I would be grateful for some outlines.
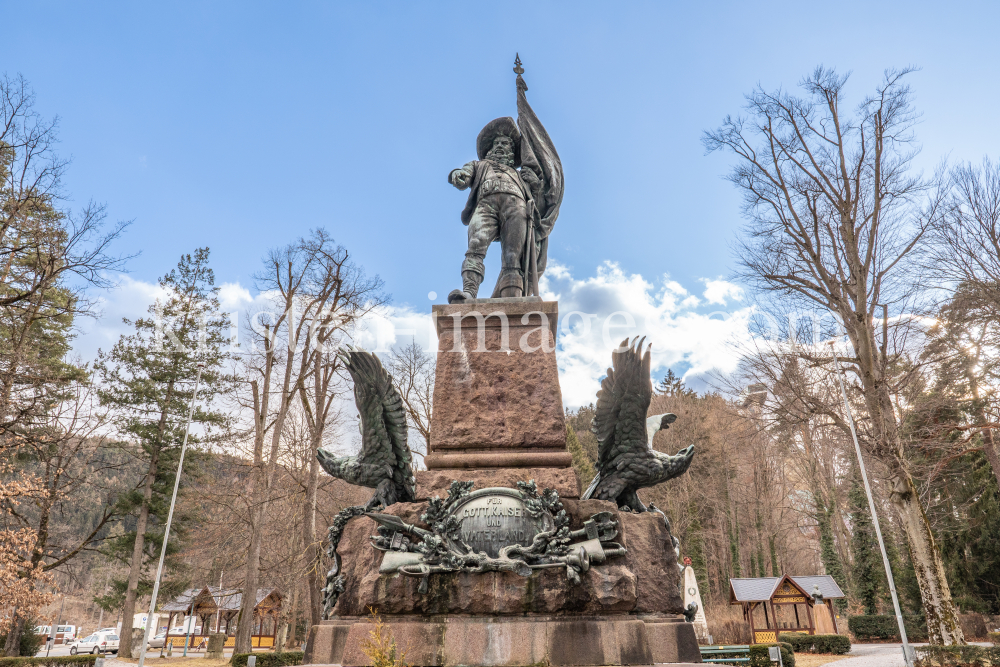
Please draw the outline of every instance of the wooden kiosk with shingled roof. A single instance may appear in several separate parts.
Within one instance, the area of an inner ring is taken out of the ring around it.
[[[832,600],[846,597],[833,578],[828,575],[808,576],[785,576],[779,577],[730,579],[730,605],[741,605],[744,617],[749,624],[753,643],[775,643],[781,632],[792,632],[812,634],[839,634]]]
[[[242,590],[207,586],[200,589],[189,589],[163,606],[160,611],[169,615],[167,630],[164,646],[171,645],[175,648],[182,648],[187,640],[189,648],[196,647],[211,633],[226,633],[225,647],[234,647],[236,623],[242,601]],[[257,593],[251,642],[252,648],[270,648],[274,646],[283,597],[277,589],[258,589]],[[198,633],[189,635],[172,633],[175,618],[178,614],[182,620],[186,615],[198,618]]]

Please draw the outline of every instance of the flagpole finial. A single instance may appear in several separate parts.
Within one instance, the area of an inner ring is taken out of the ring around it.
[[[515,61],[515,66],[513,70],[516,74],[520,75],[524,73],[524,70],[522,66],[522,62],[520,61],[519,54],[516,54]]]

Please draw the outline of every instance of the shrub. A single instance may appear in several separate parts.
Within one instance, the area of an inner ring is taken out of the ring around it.
[[[915,648],[917,658],[915,667],[964,667],[968,665],[978,667],[990,666],[995,667],[1000,666],[1000,647],[984,647],[975,645],[957,646],[946,646],[928,645]]]
[[[0,657],[0,667],[32,667],[36,666],[47,667],[64,667],[68,665],[75,667],[88,667],[93,665],[98,657],[97,655],[81,655],[77,656],[65,656],[37,657],[39,658],[28,657],[6,658]]]
[[[246,667],[250,655],[256,655],[256,667],[282,667],[302,664],[304,653],[301,651],[290,651],[286,652],[276,652],[244,653],[234,654],[229,662],[234,667]]]
[[[369,608],[374,627],[370,632],[368,638],[362,642],[361,649],[368,659],[371,667],[407,667],[405,660],[405,652],[397,655],[397,645],[387,626],[373,609]]]
[[[26,622],[20,638],[19,649],[18,656],[31,657],[36,655],[44,643],[44,636],[36,635],[34,631],[35,625],[35,621],[31,620]],[[7,639],[6,635],[0,635],[0,652],[5,644]]]
[[[768,648],[776,645],[774,644],[755,644],[750,646],[749,663],[745,663],[752,667],[771,667],[773,663],[770,660]],[[795,663],[795,658],[791,645],[782,641],[780,644],[781,656],[784,667],[794,667]]]
[[[900,640],[897,622],[895,616],[887,615],[861,615],[849,617],[848,624],[849,630],[858,641],[886,640],[895,641]],[[927,636],[926,622],[923,618],[915,616],[904,616],[904,624],[909,641],[927,641]]]
[[[1000,646],[1000,632],[988,632],[987,635],[987,641],[991,642],[995,646]]]
[[[803,652],[840,655],[848,653],[851,648],[850,638],[841,635],[829,634],[810,635],[801,633],[781,633],[781,642],[791,645],[795,652]]]

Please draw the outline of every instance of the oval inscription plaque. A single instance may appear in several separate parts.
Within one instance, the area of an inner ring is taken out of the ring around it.
[[[473,492],[459,503],[451,512],[461,521],[460,538],[476,552],[484,552],[494,558],[498,557],[501,548],[511,544],[530,546],[537,533],[553,529],[555,520],[546,512],[537,518],[531,517],[518,490],[503,488],[488,488]]]

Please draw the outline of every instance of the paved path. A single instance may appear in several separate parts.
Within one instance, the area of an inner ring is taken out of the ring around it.
[[[854,644],[849,654],[851,657],[830,664],[839,667],[904,667],[905,663],[902,651],[902,644]]]
[[[905,667],[901,643],[893,644],[853,644],[852,649],[849,654],[851,657],[831,663],[839,667]],[[989,646],[989,643],[972,642],[982,646]],[[913,646],[919,646],[927,644],[916,644]]]

